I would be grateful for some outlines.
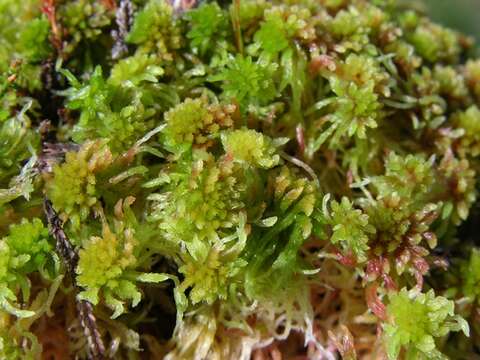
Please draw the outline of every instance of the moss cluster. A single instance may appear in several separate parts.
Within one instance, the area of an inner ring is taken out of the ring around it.
[[[0,359],[251,359],[305,358],[314,359],[471,359],[478,354],[480,297],[480,244],[476,236],[480,213],[477,198],[480,161],[480,60],[473,59],[473,41],[460,33],[437,24],[419,11],[393,0],[243,0],[234,2],[145,0],[0,0]]]

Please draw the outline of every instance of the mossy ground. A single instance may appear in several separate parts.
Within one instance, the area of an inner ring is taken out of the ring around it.
[[[277,359],[282,358],[337,359],[473,359],[479,354],[480,246],[476,233],[480,212],[477,198],[480,163],[480,60],[475,59],[474,39],[434,22],[407,2],[390,0],[251,0],[188,2],[157,0],[0,0],[0,359]]]

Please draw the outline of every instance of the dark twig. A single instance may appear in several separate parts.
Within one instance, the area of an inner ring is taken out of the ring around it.
[[[78,261],[78,255],[63,229],[63,223],[54,209],[50,200],[44,199],[44,209],[49,226],[51,235],[56,239],[56,250],[62,258],[66,268],[71,278],[74,285],[77,286],[75,279],[75,271]],[[81,324],[88,342],[89,348],[89,357],[93,360],[101,360],[105,358],[105,348],[93,312],[92,304],[84,300],[77,300],[77,308]]]
[[[50,231],[51,235],[55,238],[56,242],[56,249],[63,259],[66,267],[69,273],[73,280],[75,279],[75,269],[77,265],[78,261],[78,256],[63,229],[63,224],[61,220],[54,209],[50,200],[45,199],[44,204],[44,208],[48,223],[50,227]]]
[[[79,147],[77,144],[71,143],[54,143],[44,142],[43,144],[41,153],[38,158],[37,165],[39,172],[44,173],[51,173],[54,165],[62,162],[64,158],[66,153],[72,151],[78,151]]]
[[[105,349],[100,332],[99,332],[95,317],[93,313],[93,308],[91,303],[85,300],[77,300],[77,309],[79,314],[81,325],[84,331],[84,334],[87,340],[89,347],[89,352],[90,358],[96,360],[100,360],[105,358]]]
[[[127,35],[131,28],[133,21],[133,8],[131,0],[121,0],[118,8],[116,12],[116,22],[118,29],[116,30],[112,30],[111,35],[115,42],[112,49],[112,58],[115,60],[119,59],[123,56],[128,53],[128,47],[125,41]]]

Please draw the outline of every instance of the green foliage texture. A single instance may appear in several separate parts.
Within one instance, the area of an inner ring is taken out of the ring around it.
[[[480,65],[473,38],[435,22],[411,2],[391,0],[284,0],[184,1],[150,0],[0,0],[0,359],[167,359],[171,360],[304,359],[477,359],[480,339],[480,260],[478,183],[480,167]],[[96,342],[104,343],[100,354],[92,352],[92,326]],[[94,325],[87,325],[81,307],[86,305]],[[59,215],[53,222],[44,201]]]

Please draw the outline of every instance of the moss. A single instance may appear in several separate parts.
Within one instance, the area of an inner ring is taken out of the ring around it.
[[[480,65],[471,52],[472,41],[456,31],[436,23],[404,2],[373,0],[245,0],[228,3],[154,0],[124,0],[26,1],[0,0],[0,358],[21,358],[208,359],[291,358],[443,358],[457,348],[464,359],[473,357],[478,336],[478,245],[468,225],[476,225],[478,212],[477,189],[480,147]]]

